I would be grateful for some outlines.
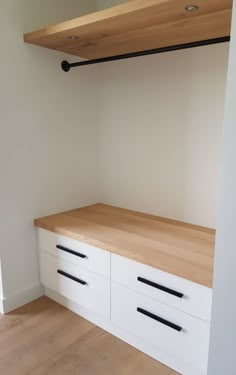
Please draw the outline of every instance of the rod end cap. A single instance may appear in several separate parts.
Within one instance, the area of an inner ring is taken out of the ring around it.
[[[64,60],[63,62],[62,60],[61,67],[64,72],[69,72],[70,70],[70,66],[69,62]]]

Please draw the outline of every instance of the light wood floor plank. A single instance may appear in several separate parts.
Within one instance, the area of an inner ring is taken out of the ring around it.
[[[54,306],[54,302],[46,297],[43,297],[36,300],[31,303],[24,306],[6,315],[1,315],[0,313],[0,334],[16,326],[18,326],[34,316],[39,314],[44,311],[48,309],[52,306]]]
[[[22,375],[27,374],[39,364],[44,361],[57,352],[64,349],[73,342],[81,335],[92,328],[90,323],[83,319],[78,321],[77,316],[68,311],[68,312],[58,324],[54,325],[40,336],[35,338],[31,342],[21,346],[14,352],[4,357],[0,362],[0,374],[8,373]],[[20,370],[18,369],[20,364]]]
[[[0,374],[9,375],[116,375],[173,375],[177,373],[101,329],[47,298],[44,297],[9,314],[0,318]]]
[[[55,304],[53,307],[37,315],[23,323],[18,326],[16,326],[8,331],[6,331],[0,335],[0,359],[11,353],[15,352],[20,346],[28,344],[30,345],[31,341],[49,330],[56,325],[65,320],[68,313],[66,309],[62,310],[60,306]]]

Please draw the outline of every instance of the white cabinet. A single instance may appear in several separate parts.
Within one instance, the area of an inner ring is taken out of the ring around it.
[[[184,375],[206,375],[207,369],[212,291],[211,289],[126,258],[83,243],[39,228],[38,236],[40,255],[40,269],[41,281],[44,286],[69,300],[74,302],[79,308],[77,312],[89,320],[130,343]],[[81,308],[87,311],[82,313]]]
[[[200,373],[206,371],[208,358],[209,333],[210,329],[209,324],[171,307],[165,304],[158,302],[153,299],[131,290],[115,283],[112,283],[111,292],[111,316],[112,322],[120,327],[124,328],[136,336],[141,338],[158,350],[163,351],[175,357],[179,360],[187,363],[199,370]]]
[[[88,271],[45,252],[40,252],[40,271],[42,284],[67,298],[92,311],[109,319],[110,319],[110,281],[94,273]]]
[[[41,251],[45,251],[55,256],[65,260],[81,267],[95,273],[110,279],[110,253],[101,249],[95,247],[71,238],[66,237],[43,229],[38,229],[38,246]]]
[[[112,280],[131,289],[164,303],[189,314],[199,318],[208,322],[210,321],[212,298],[212,289],[206,287],[181,278],[145,265],[111,253],[111,276]]]

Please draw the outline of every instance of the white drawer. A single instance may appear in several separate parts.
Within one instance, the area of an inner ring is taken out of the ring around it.
[[[73,239],[42,229],[38,229],[38,243],[40,251],[45,251],[51,254],[88,270],[110,279],[110,253],[95,247]]]
[[[112,280],[127,287],[152,298],[199,318],[208,322],[210,322],[211,315],[212,293],[212,289],[200,285],[173,275],[142,264],[111,253],[111,276]]]
[[[53,290],[67,298],[72,300],[83,307],[107,318],[110,319],[110,281],[96,274],[90,272],[54,256],[44,252],[40,252],[40,271],[41,281],[43,285]]]
[[[111,284],[111,317],[112,323],[130,332],[136,336],[142,339],[158,351],[158,349],[194,367],[200,373],[206,374],[208,357],[209,337],[210,325],[202,320],[193,317],[178,310],[156,301],[150,298],[115,283]],[[170,323],[182,327],[181,331],[176,330],[177,327],[172,328],[166,325]],[[165,319],[161,322],[154,319]],[[151,316],[143,315],[151,312]],[[141,308],[140,312],[136,310]]]

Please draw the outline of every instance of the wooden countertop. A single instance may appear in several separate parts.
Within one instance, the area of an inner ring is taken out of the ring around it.
[[[96,204],[91,206],[81,208],[37,219],[34,222],[35,226],[66,236],[70,237],[111,252],[148,265],[208,287],[212,287],[215,234],[214,230],[168,219],[102,204]]]

